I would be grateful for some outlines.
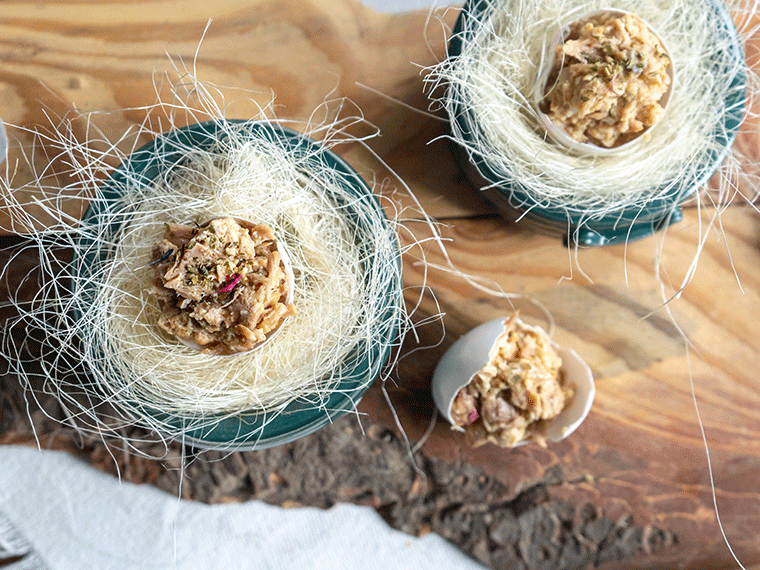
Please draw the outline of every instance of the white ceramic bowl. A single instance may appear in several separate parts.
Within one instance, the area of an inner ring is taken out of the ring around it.
[[[568,34],[570,25],[578,20],[585,20],[600,14],[612,14],[621,16],[632,13],[622,10],[608,8],[591,12],[579,17],[574,17],[563,24],[546,46],[532,95],[533,105],[541,124],[550,138],[555,142],[580,154],[600,156],[606,156],[618,154],[627,150],[641,141],[644,135],[656,127],[656,124],[643,130],[634,138],[619,146],[608,148],[589,143],[579,142],[568,135],[564,128],[551,120],[540,108],[540,104],[544,97],[545,88],[553,67],[556,52],[555,48],[563,43]],[[670,83],[667,90],[659,100],[659,104],[665,109],[669,103],[676,79],[674,65],[671,58],[668,68]],[[671,54],[666,43],[652,26],[645,22],[650,31],[655,35],[666,53]]]
[[[441,413],[453,426],[454,422],[451,416],[451,409],[453,401],[460,389],[471,382],[474,377],[490,360],[490,353],[499,336],[504,333],[506,318],[498,318],[476,327],[455,341],[439,361],[434,372],[431,389],[435,403]],[[592,373],[589,367],[574,350],[560,347],[550,340],[562,360],[562,368],[566,381],[575,387],[575,393],[570,403],[558,416],[544,422],[544,434],[550,441],[558,441],[564,439],[577,429],[589,413],[595,394],[595,386]],[[539,327],[530,326],[517,319],[522,326],[548,337],[545,331]],[[519,441],[514,446],[524,445],[527,441]],[[460,426],[459,431],[464,431]]]

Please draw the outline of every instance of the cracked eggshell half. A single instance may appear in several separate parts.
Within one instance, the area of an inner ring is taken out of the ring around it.
[[[447,421],[454,426],[451,414],[452,403],[459,390],[471,382],[476,374],[491,360],[491,351],[499,338],[505,331],[506,318],[499,318],[487,322],[473,329],[455,341],[439,361],[434,372],[431,389],[435,404]],[[568,406],[557,417],[545,421],[545,435],[549,440],[558,441],[565,438],[575,431],[589,413],[595,394],[595,385],[590,367],[586,364],[574,350],[562,347],[550,340],[562,360],[562,370],[565,376],[565,381],[575,385],[575,393]],[[519,324],[548,338],[547,333],[539,327],[527,325],[517,318]],[[526,441],[519,441],[515,446],[524,445]],[[455,426],[458,431],[464,431],[462,427]]]
[[[553,141],[566,148],[582,155],[607,156],[621,154],[640,142],[645,134],[657,126],[655,124],[641,131],[633,138],[627,142],[614,147],[608,148],[585,142],[576,141],[567,133],[563,127],[554,122],[541,110],[540,105],[545,96],[546,86],[554,64],[556,48],[564,43],[569,33],[571,24],[589,19],[602,14],[609,14],[617,16],[631,15],[633,12],[610,8],[604,8],[586,14],[580,17],[574,17],[563,23],[548,43],[545,48],[532,94],[533,107],[543,127],[548,135]],[[675,69],[671,58],[667,71],[670,81],[668,88],[659,101],[660,105],[666,110],[676,81]],[[670,51],[667,45],[658,32],[647,22],[642,20],[652,34],[657,38],[665,53],[669,56]]]

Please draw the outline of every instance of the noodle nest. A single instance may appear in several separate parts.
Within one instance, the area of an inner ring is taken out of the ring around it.
[[[402,309],[400,254],[393,227],[362,178],[337,156],[304,135],[269,122],[215,120],[174,130],[133,153],[106,181],[86,212],[70,269],[70,303],[65,330],[75,330],[80,359],[86,363],[91,384],[111,406],[153,430],[202,448],[262,448],[289,442],[316,430],[353,408],[387,360],[398,334]],[[171,337],[156,325],[159,308],[148,292],[153,271],[147,266],[153,246],[167,223],[201,224],[216,216],[232,216],[268,224],[289,253],[294,275],[294,302],[298,313],[286,321],[277,335],[253,351],[231,357],[202,354]]]
[[[546,45],[565,22],[600,9],[614,9],[618,7],[588,0],[570,5],[562,0],[468,0],[460,13],[450,41],[448,58],[430,70],[427,80],[430,93],[443,86],[446,93],[437,100],[449,113],[452,138],[461,155],[460,161],[471,180],[511,218],[528,218],[537,228],[551,234],[565,234],[566,239],[586,245],[617,243],[643,237],[681,218],[680,203],[705,184],[720,165],[734,141],[743,116],[746,95],[747,71],[740,39],[725,5],[719,0],[677,0],[670,2],[635,0],[620,8],[640,15],[668,44],[678,77],[665,115],[652,131],[650,140],[616,156],[585,156],[568,151],[547,137],[530,97],[541,74]]]

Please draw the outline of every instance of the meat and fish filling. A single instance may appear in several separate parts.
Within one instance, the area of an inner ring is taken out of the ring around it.
[[[554,418],[561,412],[572,397],[575,390],[564,381],[561,357],[545,335],[523,324],[513,315],[505,324],[505,332],[500,335],[490,352],[490,361],[475,375],[470,383],[460,389],[453,401],[451,415],[455,425],[464,428],[467,443],[474,447],[490,442],[503,447],[510,447],[525,439],[531,439],[545,446],[541,429],[543,421]]]
[[[539,107],[552,121],[559,125],[575,140],[609,148],[628,142],[659,121],[665,112],[659,101],[668,90],[671,79],[668,71],[671,61],[660,41],[641,18],[633,14],[601,13],[570,25],[568,34],[563,44],[556,47],[554,65],[546,84],[545,96]]]
[[[229,217],[216,219],[201,227],[193,228],[183,225],[167,224],[164,235],[154,248],[152,265],[155,271],[154,292],[162,309],[157,323],[161,328],[180,339],[196,343],[204,353],[225,355],[248,351],[266,339],[267,335],[276,330],[286,317],[295,314],[295,308],[288,300],[290,279],[286,271],[271,228],[263,224],[249,224]]]

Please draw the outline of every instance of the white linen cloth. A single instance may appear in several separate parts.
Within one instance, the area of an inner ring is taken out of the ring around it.
[[[391,529],[372,508],[343,504],[324,510],[313,508],[284,509],[255,501],[238,504],[208,505],[179,499],[150,486],[123,482],[66,453],[16,446],[0,446],[0,570],[215,570],[416,570],[442,568],[449,570],[483,570],[482,566],[434,533],[418,538]],[[14,553],[31,555],[5,567],[2,559]]]

